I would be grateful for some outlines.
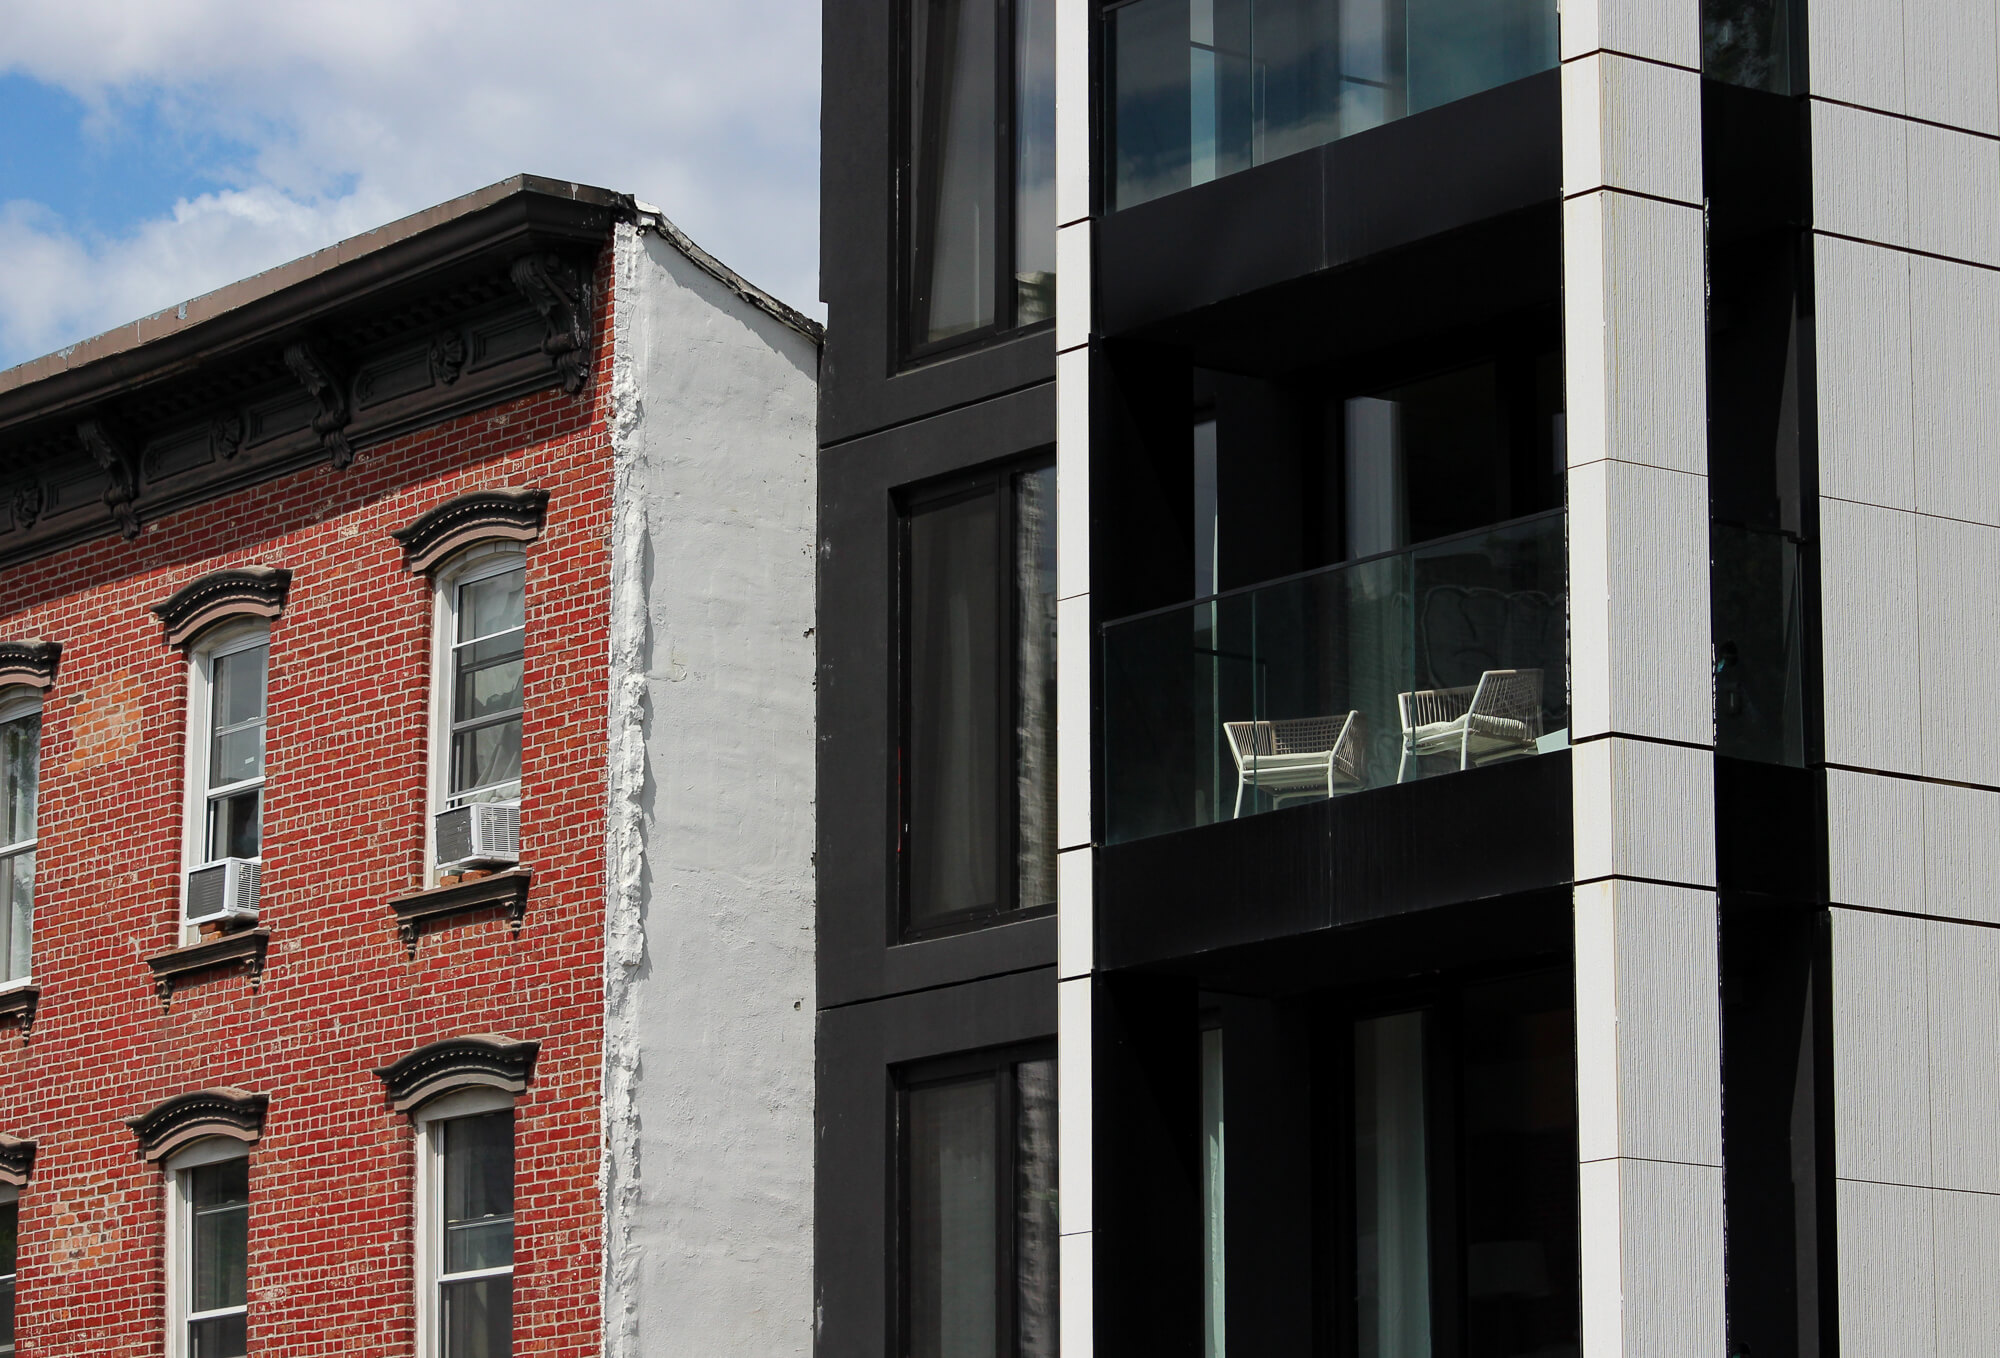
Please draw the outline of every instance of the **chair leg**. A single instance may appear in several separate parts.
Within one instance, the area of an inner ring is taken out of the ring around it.
[[[1240,818],[1242,801],[1248,782],[1239,776],[1239,785],[1235,800],[1235,804],[1232,814],[1232,819]]]
[[[1399,784],[1404,781],[1407,768],[1411,755],[1410,743],[1405,741],[1402,748],[1398,771],[1397,780]]]
[[[1468,726],[1461,740],[1461,760],[1460,771],[1466,771],[1469,767],[1469,721]]]

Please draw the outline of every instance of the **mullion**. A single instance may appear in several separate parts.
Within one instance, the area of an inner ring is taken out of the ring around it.
[[[1014,327],[1017,310],[1015,270],[1015,195],[1018,177],[1017,36],[1013,0],[995,0],[995,21],[998,31],[995,47],[996,154],[995,159],[995,287],[994,330],[1003,331]]]
[[[995,702],[995,715],[1000,728],[995,772],[996,851],[1000,859],[996,876],[996,914],[1020,908],[1019,861],[1019,776],[1021,752],[1019,748],[1019,649],[1017,532],[1013,471],[998,472],[992,492],[998,498],[996,545],[997,554],[995,615],[1005,633],[996,649],[996,695],[1012,695]]]
[[[1015,1062],[1004,1062],[994,1070],[996,1130],[995,1176],[996,1210],[996,1252],[995,1285],[999,1292],[995,1312],[997,1330],[995,1353],[1002,1358],[1015,1358],[1018,1352],[1019,1265],[1016,1256],[1018,1169],[1016,1161],[1019,1113],[1016,1107],[1018,1084]]]

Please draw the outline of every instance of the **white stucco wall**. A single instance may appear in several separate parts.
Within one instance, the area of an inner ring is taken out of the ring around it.
[[[606,1353],[614,1355],[808,1354],[811,1346],[814,970],[813,922],[815,390],[817,349],[809,338],[738,297],[657,233],[621,225],[616,242],[613,541],[604,1160]]]

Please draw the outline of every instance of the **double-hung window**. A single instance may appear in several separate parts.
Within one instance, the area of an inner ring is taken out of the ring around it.
[[[41,710],[38,693],[0,703],[0,985],[27,980],[31,975],[31,948]]]
[[[444,1097],[419,1113],[420,1165],[418,1192],[420,1358],[504,1358],[512,1353],[512,1283],[514,1248],[514,1113],[511,1098],[490,1091],[474,1090]]]
[[[908,497],[903,521],[901,715],[898,853],[905,937],[933,934],[1055,903],[1055,479],[1052,465],[981,474]]]
[[[247,1353],[247,1285],[250,1206],[247,1157],[243,1145],[220,1138],[198,1141],[169,1164],[169,1358],[243,1358]]]
[[[902,178],[906,347],[914,352],[1049,320],[1054,313],[1056,215],[1054,196],[1054,0],[906,0],[905,147]]]
[[[438,576],[438,599],[433,788],[433,809],[438,812],[480,803],[518,804],[521,795],[525,618],[525,556],[511,544],[474,548]]]
[[[269,634],[261,625],[230,629],[198,645],[190,659],[189,794],[185,858],[189,873],[185,919],[190,925],[254,909],[262,855]],[[213,867],[236,859],[239,872],[234,878]]]
[[[0,1358],[13,1358],[15,1351],[15,1307],[18,1243],[18,1205],[15,1188],[0,1186]]]
[[[1057,1351],[1055,1060],[1047,1055],[980,1056],[929,1066],[905,1079],[899,1096],[900,1222],[900,1353],[903,1358],[1053,1358]]]

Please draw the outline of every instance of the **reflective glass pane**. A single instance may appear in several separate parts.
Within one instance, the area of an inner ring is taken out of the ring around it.
[[[453,716],[455,723],[522,708],[523,662],[517,645],[512,651],[512,658],[481,657],[469,654],[479,647],[468,647],[460,654]],[[481,647],[493,644],[480,642]]]
[[[999,821],[1001,705],[999,662],[1002,642],[998,496],[987,494],[911,515],[908,536],[907,804],[910,915],[914,924],[953,912],[998,906],[1000,884]]]
[[[1055,154],[1055,0],[1015,0],[1016,176],[1014,216],[1017,303],[1016,324],[1026,326],[1054,315],[1056,209],[1054,188]]]
[[[258,646],[215,657],[212,663],[212,727],[218,730],[260,720],[265,713],[267,646]]]
[[[208,859],[212,861],[226,857],[253,858],[259,856],[261,841],[261,790],[253,789],[211,800],[209,804]]]
[[[246,1304],[248,1202],[247,1197],[247,1159],[238,1158],[188,1170],[188,1194],[192,1216],[191,1241],[192,1246],[190,1311],[197,1313]]]
[[[189,1326],[191,1358],[243,1358],[247,1355],[246,1318],[244,1314],[238,1313],[192,1322]]]
[[[444,1284],[441,1290],[444,1358],[507,1358],[512,1353],[511,1334],[511,1277],[504,1275]]]
[[[1058,1252],[1055,1060],[1049,1059],[1021,1063],[1015,1070],[1017,1122],[1015,1137],[1015,1285],[1018,1334],[1017,1351],[1021,1358],[1056,1358],[1058,1347]]]
[[[0,844],[18,843],[35,837],[39,742],[41,719],[38,711],[0,726]]]
[[[17,1265],[18,1208],[15,1203],[0,1204],[0,1358],[13,1354],[15,1335],[15,1276]]]
[[[518,782],[521,769],[522,728],[520,719],[516,717],[471,730],[456,733],[453,738],[452,791],[456,793]]]
[[[452,1273],[504,1266],[513,1260],[514,1114],[509,1110],[450,1121],[443,1125],[445,1272]]]
[[[464,584],[458,587],[458,641],[468,641],[524,626],[525,567],[521,567]]]
[[[1204,1358],[1224,1358],[1226,1327],[1225,1288],[1225,1127],[1223,1097],[1223,1034],[1219,1028],[1203,1029],[1200,1042],[1201,1078],[1203,1239],[1204,1243],[1203,1306]]]
[[[1790,61],[1792,0],[1702,0],[1703,75],[1731,84],[1783,94],[1791,92]]]
[[[996,1088],[990,1076],[972,1082],[914,1090],[906,1095],[908,1284],[907,1349],[912,1358],[997,1358],[998,1234],[996,1179]]]
[[[1019,474],[1015,479],[1016,527],[1015,555],[1017,648],[1016,667],[1016,762],[1018,906],[1025,908],[1054,903],[1056,896],[1055,809],[1056,730],[1056,503],[1054,467]]]
[[[212,738],[208,787],[212,789],[226,786],[260,776],[263,771],[263,726],[258,723],[230,730],[219,730]]]
[[[1431,1352],[1429,1193],[1424,1088],[1423,1014],[1403,1013],[1356,1023],[1354,1045],[1354,1151],[1355,1241],[1358,1351],[1362,1358],[1428,1358]]]
[[[911,250],[909,287],[917,342],[934,341],[993,324],[996,318],[995,282],[999,243],[997,215],[999,15],[996,0],[911,0],[909,96]]]
[[[0,980],[13,980],[31,975],[31,942],[33,903],[34,850],[24,850],[0,862],[0,969]]]

